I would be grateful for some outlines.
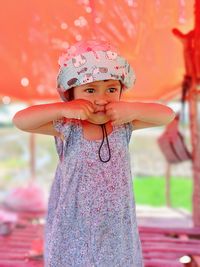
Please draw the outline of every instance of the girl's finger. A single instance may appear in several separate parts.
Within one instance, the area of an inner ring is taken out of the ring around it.
[[[80,119],[83,120],[87,120],[88,118],[87,114],[83,114],[85,115],[82,115]]]
[[[113,103],[109,102],[111,103],[109,103],[106,105],[105,106],[105,110],[108,111],[106,110],[111,110],[113,107]]]
[[[89,110],[91,109],[86,108],[85,110],[85,114],[87,117],[88,119],[90,117],[91,113],[94,113]]]
[[[112,110],[107,110],[106,113],[107,116],[112,116],[113,113]]]
[[[84,104],[81,105],[80,108],[81,111],[89,113],[93,113],[94,112],[94,108],[93,107],[89,105],[84,103]]]
[[[81,108],[83,109],[79,110],[77,117],[78,118],[82,120],[86,120],[88,118],[88,114],[91,113],[85,108]]]
[[[89,106],[89,111],[92,113],[96,112],[95,111],[94,107]]]
[[[119,116],[118,115],[115,110],[110,110],[106,111],[106,114],[114,120],[118,119]]]
[[[89,101],[88,105],[94,112],[94,105],[90,102]]]
[[[94,113],[95,110],[93,104],[92,103],[90,104],[86,104],[86,108],[90,111],[88,112]]]
[[[116,116],[111,112],[106,112],[106,114],[110,119],[112,121],[116,120]]]
[[[89,101],[84,99],[80,99],[79,102],[80,103],[79,106],[85,109],[85,108],[89,109],[90,112],[94,112],[94,108],[93,104]]]

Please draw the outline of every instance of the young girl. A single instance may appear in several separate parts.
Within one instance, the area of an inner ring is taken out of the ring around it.
[[[44,255],[46,267],[143,267],[141,248],[136,219],[134,198],[132,190],[132,178],[128,146],[132,131],[140,128],[164,125],[173,120],[175,114],[169,107],[155,103],[128,102],[120,101],[120,97],[124,90],[133,86],[135,76],[129,63],[114,50],[109,44],[99,41],[88,41],[75,44],[59,59],[60,69],[57,80],[59,92],[64,102],[32,106],[17,113],[13,119],[14,124],[21,130],[37,133],[47,134],[55,136],[56,147],[59,157],[59,161],[54,181],[51,189],[46,220],[45,237],[45,251]]]

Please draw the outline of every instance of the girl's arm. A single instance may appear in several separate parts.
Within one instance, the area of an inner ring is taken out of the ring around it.
[[[133,130],[134,130],[140,129],[153,127],[160,126],[162,125],[158,125],[154,123],[151,123],[138,120],[133,120],[132,123],[134,127],[133,126]]]
[[[17,112],[13,118],[13,124],[19,129],[24,131],[45,134],[57,136],[61,135],[54,129],[53,125],[53,121],[64,117],[67,118],[77,118],[86,119],[93,110],[92,104],[88,101],[84,100],[76,100],[68,102],[61,102],[46,104],[32,106]]]
[[[134,102],[124,102],[121,101],[117,102],[113,102],[108,104],[106,108],[107,112],[107,113],[111,118],[113,124],[115,125],[119,125],[128,122],[132,122],[134,126],[134,129],[138,129],[150,127],[159,126],[165,125],[171,122],[175,117],[175,112],[169,107],[165,105],[157,103]]]
[[[31,106],[25,109],[18,111],[14,116],[12,121],[15,126],[21,130],[29,132],[40,133],[58,136],[60,134],[54,129],[53,124],[53,120],[60,119],[62,116],[62,111],[63,103],[61,102],[62,103],[43,104],[39,105]]]
[[[135,102],[133,105],[135,119],[131,120],[134,126],[134,130],[139,129],[151,127],[167,125],[169,123],[174,119],[176,115],[174,111],[169,107],[165,105],[157,103],[150,103]]]

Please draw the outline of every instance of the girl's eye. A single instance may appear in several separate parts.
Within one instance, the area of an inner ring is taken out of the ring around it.
[[[109,92],[113,93],[117,91],[117,88],[109,88],[109,90],[108,88]]]
[[[87,88],[85,91],[88,93],[93,93],[94,91],[94,89],[92,88]]]

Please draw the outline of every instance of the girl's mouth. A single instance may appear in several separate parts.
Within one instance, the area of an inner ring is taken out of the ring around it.
[[[105,112],[105,106],[98,106],[94,109],[96,109],[94,113],[96,114],[96,113],[100,114],[100,113],[104,114]]]

